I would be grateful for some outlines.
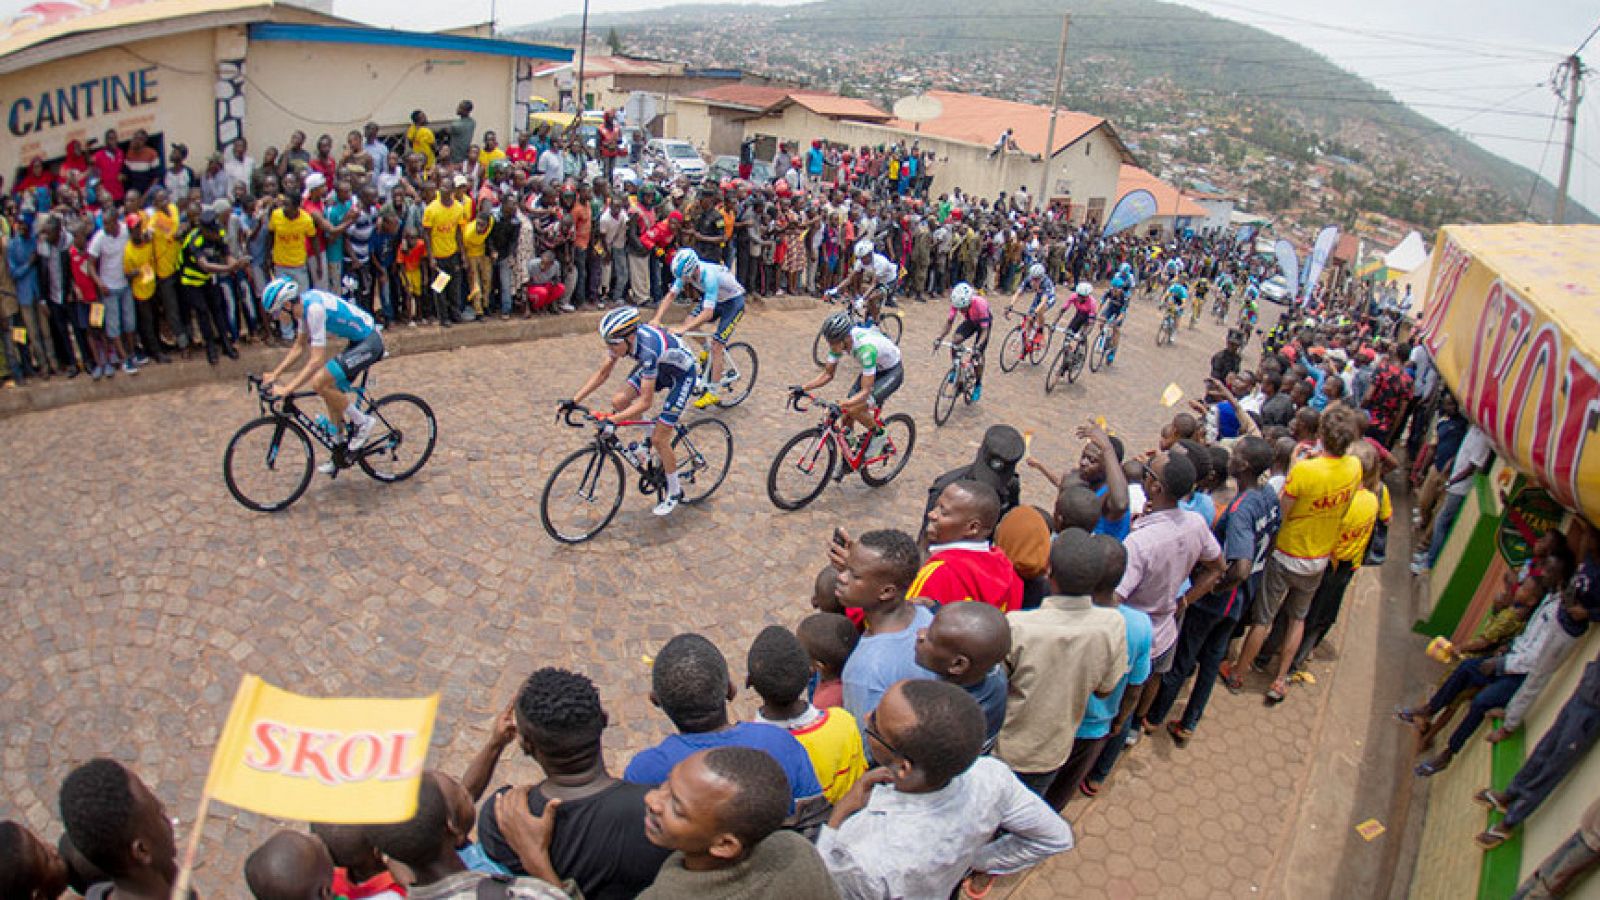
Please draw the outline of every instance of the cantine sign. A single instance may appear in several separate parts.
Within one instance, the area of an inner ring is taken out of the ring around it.
[[[123,73],[113,74],[47,89],[35,95],[16,97],[9,102],[7,126],[12,136],[21,137],[41,133],[54,128],[90,120],[98,116],[111,115],[158,102],[156,66],[150,66]]]
[[[1591,452],[1588,442],[1600,423],[1600,370],[1584,341],[1600,336],[1593,328],[1597,303],[1595,266],[1600,253],[1600,229],[1518,225],[1510,226],[1446,227],[1434,255],[1429,293],[1419,333],[1469,418],[1488,433],[1498,450],[1520,470],[1535,477],[1562,505],[1582,511],[1592,522],[1600,517],[1600,452]]]

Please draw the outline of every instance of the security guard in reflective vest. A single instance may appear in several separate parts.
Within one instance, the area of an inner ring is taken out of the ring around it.
[[[234,360],[239,356],[227,335],[226,314],[215,275],[231,273],[238,268],[238,263],[229,258],[218,215],[213,209],[207,208],[200,213],[197,226],[190,229],[181,242],[180,285],[181,314],[186,321],[191,315],[198,321],[200,332],[205,341],[208,363],[217,364],[219,350]]]

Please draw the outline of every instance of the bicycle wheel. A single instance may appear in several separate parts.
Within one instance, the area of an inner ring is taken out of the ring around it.
[[[915,423],[909,415],[900,412],[883,420],[884,428],[889,441],[884,457],[863,464],[858,472],[866,484],[876,487],[884,485],[894,479],[905,467],[909,461],[915,442]]]
[[[307,488],[312,475],[314,458],[310,439],[301,427],[289,419],[275,416],[262,416],[241,427],[230,440],[224,456],[224,478],[230,493],[243,506],[256,512],[275,512],[286,508],[295,502]]]
[[[958,395],[963,393],[963,386],[959,371],[959,364],[952,364],[951,368],[940,382],[936,394],[934,405],[934,418],[937,425],[942,425],[947,421],[954,407]]]
[[[819,330],[814,339],[812,350],[812,358],[815,365],[820,368],[824,366],[828,358],[829,350],[826,340],[820,330]]]
[[[1105,360],[1108,352],[1109,336],[1108,329],[1102,327],[1097,333],[1088,361],[1091,371],[1098,371]]]
[[[1226,323],[1227,313],[1227,306],[1220,303],[1214,304],[1214,317],[1217,325],[1223,325]]]
[[[1170,342],[1172,336],[1173,324],[1173,320],[1170,316],[1164,318],[1158,329],[1156,336],[1156,342],[1158,346],[1163,346]]]
[[[387,483],[402,481],[414,475],[430,458],[436,444],[437,424],[430,407],[421,399],[409,394],[393,394],[379,399],[370,412],[381,420],[378,428],[387,428],[387,433],[374,436],[369,447],[364,447],[357,461],[362,470],[372,478]]]
[[[816,426],[796,434],[787,441],[774,458],[767,476],[767,493],[774,505],[783,510],[797,510],[812,502],[824,489],[837,461],[837,448],[822,426]]]
[[[713,494],[725,478],[730,465],[733,448],[733,438],[727,425],[717,419],[701,419],[675,435],[672,443],[677,459],[677,470],[685,504],[698,503]]]
[[[729,385],[720,391],[718,405],[722,408],[731,408],[737,406],[747,398],[753,389],[759,369],[758,358],[752,346],[743,342],[737,342],[727,346],[724,350],[724,366],[728,373],[724,378],[733,378]]]
[[[1023,357],[1024,344],[1022,325],[1016,325],[1008,332],[1001,345],[999,361],[1002,372],[1011,373],[1019,364]]]
[[[895,312],[884,311],[880,316],[877,326],[878,330],[898,346],[903,331],[903,322],[899,313]]]
[[[1066,374],[1069,382],[1074,382],[1082,372],[1088,353],[1081,339],[1068,341],[1063,347],[1063,352],[1067,353],[1066,368]]]
[[[621,462],[617,455],[590,445],[573,452],[560,462],[547,480],[540,501],[541,521],[548,534],[558,542],[574,544],[591,539],[610,523],[620,508],[626,485]]]
[[[1067,365],[1066,353],[1068,349],[1068,345],[1064,345],[1051,362],[1046,373],[1045,390],[1047,394],[1051,393],[1066,371]]]
[[[1036,366],[1046,359],[1052,344],[1055,332],[1055,327],[1046,327],[1042,333],[1042,340],[1038,341],[1029,356],[1030,362]]]

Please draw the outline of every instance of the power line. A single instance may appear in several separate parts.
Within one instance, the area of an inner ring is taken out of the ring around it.
[[[1581,53],[1592,39],[1600,32],[1600,23],[1597,23],[1595,27],[1582,41],[1572,55],[1577,55]]]

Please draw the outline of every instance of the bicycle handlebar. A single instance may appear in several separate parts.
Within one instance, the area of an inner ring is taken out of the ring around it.
[[[787,408],[802,413],[809,411],[815,405],[822,405],[836,416],[841,413],[841,407],[829,401],[824,400],[807,391],[791,389],[786,404]]]

